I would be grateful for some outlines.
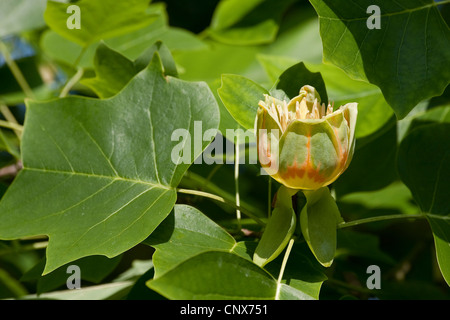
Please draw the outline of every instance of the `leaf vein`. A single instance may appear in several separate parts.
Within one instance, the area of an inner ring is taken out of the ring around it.
[[[111,161],[106,155],[103,150],[98,143],[94,138],[84,126],[80,121],[77,121],[78,125],[81,127],[85,134],[89,137],[92,142],[100,152],[103,157],[109,165],[113,171],[116,176],[119,176],[118,172],[116,170],[112,164]]]
[[[109,238],[98,245],[95,247],[97,248],[110,241],[111,241],[111,239],[119,237],[122,233],[129,229],[130,227],[136,223],[153,207],[159,200],[162,196],[166,194],[169,190],[167,190],[163,192],[151,203],[151,205],[143,211],[143,213],[128,226],[120,232],[119,233],[114,235],[113,237]],[[152,190],[150,189],[145,192]]]
[[[123,205],[118,209],[108,215],[107,217],[91,226],[75,241],[70,245],[70,247],[74,247],[83,237],[93,229],[99,225],[104,223],[119,212],[124,208],[139,198],[144,194],[148,192],[154,188],[150,188],[143,191]]]

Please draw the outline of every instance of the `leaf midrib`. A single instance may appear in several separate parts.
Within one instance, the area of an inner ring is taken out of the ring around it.
[[[91,173],[77,172],[57,170],[50,169],[36,168],[24,167],[23,171],[24,170],[28,171],[32,171],[44,173],[52,173],[56,174],[67,175],[84,176],[90,178],[104,179],[108,179],[114,181],[121,181],[128,182],[136,184],[141,184],[146,185],[151,187],[155,187],[168,190],[174,189],[173,187],[164,185],[163,184],[147,181],[139,180],[117,176],[102,175],[98,174]]]

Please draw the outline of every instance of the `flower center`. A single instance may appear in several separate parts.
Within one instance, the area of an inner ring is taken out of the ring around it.
[[[260,101],[258,105],[267,110],[270,116],[277,121],[282,131],[285,131],[290,122],[294,120],[313,119],[320,119],[333,113],[334,103],[326,105],[323,102],[321,105],[316,97],[313,102],[308,101],[306,97],[299,96],[292,99],[287,103],[274,98],[268,95],[265,95],[265,102]]]

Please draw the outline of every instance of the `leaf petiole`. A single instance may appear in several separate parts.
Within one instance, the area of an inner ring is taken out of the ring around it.
[[[82,68],[78,68],[77,72],[72,76],[63,88],[59,96],[60,98],[65,97],[66,97],[69,92],[74,85],[81,79],[84,73],[84,69]]]
[[[281,282],[283,277],[285,268],[291,251],[293,245],[295,240],[294,238],[291,238],[288,244],[285,254],[283,258],[282,264],[280,270],[279,276],[278,276],[276,289],[275,300],[279,300],[281,286]]]
[[[237,206],[234,201],[231,201],[226,199],[222,197],[211,193],[195,190],[178,188],[176,192],[181,193],[195,195],[200,196],[214,200],[229,205],[237,210],[238,210],[246,215],[262,226],[265,226],[266,224],[249,210],[249,209],[241,207],[242,206]]]
[[[23,132],[23,127],[22,125],[7,121],[4,120],[0,120],[0,127],[8,128],[9,129],[13,129],[14,131]]]
[[[348,222],[344,222],[337,225],[338,230],[339,229],[343,228],[356,226],[361,224],[373,222],[390,220],[397,219],[413,219],[426,218],[426,215],[422,214],[392,214],[394,215],[389,215],[379,216],[361,219],[356,220]]]

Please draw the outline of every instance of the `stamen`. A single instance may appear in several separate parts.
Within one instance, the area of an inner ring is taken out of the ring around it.
[[[306,115],[307,115],[309,111],[306,103],[305,99],[302,99],[299,105],[300,111],[300,119],[306,119]]]
[[[277,109],[274,103],[271,104],[271,110],[270,108],[272,115],[272,117],[278,119],[279,119],[279,115],[278,114]]]
[[[287,123],[286,114],[282,113],[281,116],[281,126],[283,131],[285,131],[287,127]]]
[[[333,109],[332,105],[328,104],[327,111],[327,113],[325,114],[329,115],[333,113]],[[334,102],[333,103],[334,105]]]
[[[312,118],[315,119],[319,119],[320,117],[318,107],[318,102],[317,98],[316,98],[313,105],[312,114]]]
[[[289,113],[286,102],[283,100],[283,113],[286,114],[286,118],[287,116],[286,123],[289,119],[288,120],[289,114]]]

